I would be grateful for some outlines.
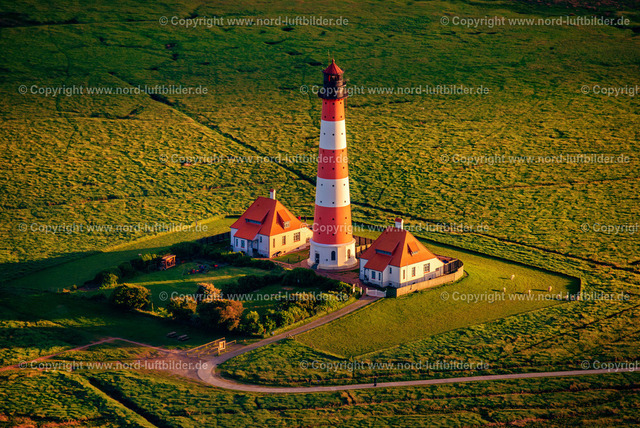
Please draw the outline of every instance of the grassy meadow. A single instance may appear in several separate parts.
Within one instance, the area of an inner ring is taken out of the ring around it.
[[[348,25],[326,27],[306,26],[221,26],[189,28],[158,24],[161,16],[185,16],[197,9],[197,16],[267,17],[271,13],[244,2],[197,5],[187,2],[121,7],[106,20],[108,5],[97,2],[94,8],[58,8],[3,6],[13,19],[2,29],[3,61],[0,105],[3,179],[2,218],[6,246],[0,257],[3,270],[16,270],[16,266],[129,241],[142,233],[42,233],[38,225],[85,224],[189,223],[202,218],[241,211],[253,198],[275,186],[282,200],[299,215],[311,215],[316,164],[284,158],[316,153],[320,108],[318,97],[299,88],[318,84],[328,52],[338,60],[353,87],[419,87],[454,84],[490,88],[486,95],[353,94],[347,106],[353,206],[355,219],[385,221],[397,214],[423,221],[489,226],[481,235],[623,266],[636,266],[637,235],[627,233],[609,234],[581,230],[582,224],[634,224],[637,220],[637,97],[582,94],[582,85],[623,86],[637,83],[638,40],[631,28],[640,21],[633,8],[609,13],[631,19],[629,28],[598,26],[511,26],[470,28],[440,24],[440,17],[538,17],[593,13],[586,10],[497,1],[481,2],[396,2],[390,14],[387,3],[322,3],[324,17],[349,17]],[[158,84],[208,88],[207,94],[176,95],[158,101],[145,94],[49,96],[19,92],[18,88],[72,86],[124,88]],[[548,156],[574,153],[601,153],[629,156],[629,163],[462,163],[459,159],[497,155]],[[274,5],[273,13],[296,16],[309,13],[303,6],[285,0]],[[237,156],[255,161],[206,162],[214,156]],[[183,167],[179,159],[205,157],[205,162]],[[266,155],[277,162],[254,162]]]
[[[491,373],[576,369],[584,361],[638,361],[640,275],[638,139],[640,96],[598,94],[594,88],[638,86],[640,7],[637,0],[590,2],[554,0],[544,4],[527,0],[358,1],[301,3],[285,0],[264,4],[246,1],[206,3],[176,0],[161,3],[94,0],[81,4],[64,0],[51,4],[30,0],[0,3],[0,147],[0,367],[82,345],[106,336],[120,336],[158,346],[177,347],[179,343],[164,336],[177,326],[153,314],[117,313],[89,293],[65,292],[103,270],[144,253],[159,253],[174,243],[223,232],[256,197],[275,187],[279,199],[297,215],[313,216],[316,163],[303,158],[317,153],[321,104],[312,87],[321,83],[321,70],[334,56],[355,92],[346,103],[353,219],[381,227],[400,215],[435,252],[461,257],[469,275],[458,283],[393,300],[385,300],[320,329],[227,361],[225,374],[245,382],[296,385],[309,381],[331,384],[463,375],[471,373],[403,370],[353,372],[301,369],[301,362],[405,362],[446,360],[489,363]],[[0,426],[242,426],[541,425],[638,425],[638,373],[598,376],[295,395],[265,395],[222,391],[178,376],[147,372],[43,372],[25,369],[0,372]],[[507,286],[507,294],[557,292],[576,287],[564,274],[581,280],[583,292],[628,293],[630,301],[462,303],[452,301],[453,292],[493,292]],[[271,18],[319,15],[348,18],[348,25],[173,25],[173,17]],[[456,25],[455,18],[551,18],[570,15],[628,18],[629,25]],[[438,85],[483,86],[489,92],[481,95],[407,94],[397,90]],[[176,271],[136,278],[157,290],[191,290],[194,278],[171,277]],[[106,346],[65,357],[88,360],[131,359],[140,350]],[[165,95],[131,91],[144,84],[206,88],[206,93]],[[80,87],[130,91],[123,94],[43,95],[38,89]],[[186,348],[218,337],[183,325],[178,330],[192,337]],[[566,161],[566,155],[605,154],[624,161]],[[222,270],[202,278],[221,283],[246,271]],[[153,228],[186,225],[191,229],[173,234]]]
[[[121,371],[110,372],[88,371],[74,373],[27,371],[0,375],[5,386],[0,392],[5,414],[0,421],[5,426],[36,424],[47,421],[62,425],[77,420],[84,426],[195,427],[213,423],[219,427],[286,426],[458,426],[496,424],[513,424],[524,420],[529,424],[575,425],[587,421],[591,425],[605,426],[638,423],[638,373],[568,378],[431,386],[416,388],[394,388],[315,394],[259,394],[224,391],[190,381],[156,373]]]
[[[384,299],[368,307],[296,337],[299,342],[319,350],[347,358],[353,357],[425,338],[436,334],[498,319],[525,312],[537,310],[564,303],[550,296],[560,294],[564,296],[577,293],[579,289],[579,281],[511,263],[488,258],[461,251],[453,252],[440,247],[430,246],[431,251],[464,260],[465,278],[453,283],[396,298]],[[513,273],[514,280],[509,279]]]

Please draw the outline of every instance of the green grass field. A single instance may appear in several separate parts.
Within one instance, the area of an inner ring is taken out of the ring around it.
[[[160,16],[186,16],[198,6],[190,2],[123,8],[109,20],[101,19],[111,8],[101,3],[88,10],[65,6],[54,11],[36,7],[3,6],[18,22],[3,29],[4,63],[0,105],[3,177],[2,218],[6,247],[0,256],[6,270],[16,270],[15,266],[129,241],[145,233],[40,233],[30,226],[66,223],[116,225],[160,222],[188,224],[204,217],[241,211],[249,202],[272,187],[296,214],[312,215],[315,164],[299,162],[218,162],[180,166],[180,157],[312,155],[316,152],[320,103],[314,94],[301,94],[300,87],[317,85],[329,51],[347,72],[352,87],[412,87],[442,84],[485,85],[491,92],[481,96],[358,94],[349,99],[348,119],[354,219],[386,221],[394,215],[437,222],[488,225],[482,235],[624,266],[637,261],[637,235],[581,231],[581,224],[634,224],[638,216],[637,205],[629,202],[638,189],[636,146],[638,97],[611,97],[580,93],[582,85],[623,86],[637,83],[638,39],[630,28],[599,26],[514,26],[467,28],[439,23],[442,16],[482,17],[491,14],[508,17],[541,17],[594,12],[498,1],[475,3],[436,1],[394,4],[392,15],[385,4],[322,4],[324,16],[350,16],[349,25],[328,27],[298,26],[286,32],[279,26],[191,28],[157,24]],[[47,97],[18,91],[18,87],[74,85],[127,88],[139,85],[180,84],[186,87],[207,86],[207,95],[170,96],[167,102],[158,102],[145,94]],[[547,156],[573,153],[606,153],[629,156],[629,163],[464,164],[453,160],[468,156],[515,155]],[[198,16],[267,16],[271,13],[246,2],[199,6]],[[274,5],[273,14],[305,14],[304,7],[285,0]],[[620,9],[613,16],[627,16],[635,26],[640,20],[635,9]],[[79,25],[32,26],[28,22],[63,22],[74,19]]]
[[[638,393],[638,374],[615,374],[599,377],[569,378],[435,386],[399,389],[395,388],[316,394],[246,394],[224,391],[162,374],[127,372],[90,372],[76,373],[31,371],[0,375],[4,386],[0,391],[0,402],[5,415],[0,421],[5,426],[51,423],[64,424],[70,421],[79,421],[84,426],[197,427],[215,420],[215,424],[222,427],[279,426],[457,426],[526,423],[530,425],[550,423],[557,425],[589,424],[602,426],[638,424],[637,410],[640,400]]]
[[[279,199],[296,215],[313,216],[316,163],[289,159],[317,154],[321,101],[308,89],[321,82],[321,70],[332,56],[346,72],[349,86],[366,89],[348,98],[347,119],[353,220],[381,226],[401,215],[438,252],[453,256],[462,248],[524,264],[531,268],[460,251],[469,277],[441,290],[483,292],[512,286],[509,296],[532,288],[535,295],[552,283],[555,292],[574,285],[547,270],[582,279],[584,292],[628,292],[630,301],[530,302],[463,304],[440,300],[440,289],[381,303],[298,339],[266,347],[225,363],[225,371],[240,380],[276,384],[299,384],[311,376],[321,383],[349,383],[357,379],[404,379],[448,374],[403,371],[354,374],[300,369],[301,360],[339,361],[335,354],[368,360],[399,362],[443,359],[490,362],[493,372],[576,369],[583,360],[638,361],[640,270],[638,219],[640,215],[638,162],[639,96],[594,94],[594,87],[632,87],[638,84],[640,6],[636,0],[591,2],[482,0],[299,3],[285,0],[266,5],[248,1],[204,3],[182,0],[157,3],[57,2],[53,5],[29,1],[0,4],[0,121],[0,367],[54,352],[107,336],[122,336],[154,345],[174,347],[179,343],[164,337],[175,325],[153,315],[117,313],[83,294],[58,292],[84,283],[99,271],[146,253],[161,252],[173,243],[222,232],[258,196],[275,187]],[[43,373],[24,370],[0,374],[0,425],[166,426],[243,425],[303,426],[536,425],[638,425],[637,374],[290,396],[272,396],[227,392],[155,373]],[[348,26],[162,25],[161,17],[275,18],[318,15],[348,18]],[[625,25],[455,25],[454,17],[554,18],[569,15],[629,18]],[[146,93],[44,96],[31,89],[75,86],[129,90],[143,84],[207,88],[207,94],[150,96]],[[372,88],[411,88],[450,84],[489,88],[485,95],[453,95],[369,93]],[[625,158],[625,162],[567,162],[563,155],[602,154]],[[184,326],[193,346],[218,338]],[[153,226],[192,225],[190,232],[158,234]],[[557,157],[549,162],[521,161],[525,156]],[[167,290],[192,288],[177,277]],[[451,225],[473,228],[472,232],[451,231]],[[127,357],[108,349],[104,356]],[[98,351],[81,358],[104,358]],[[426,228],[441,223],[445,231]]]
[[[455,283],[411,294],[395,299],[385,299],[359,311],[297,337],[300,342],[316,349],[347,358],[422,339],[429,336],[559,304],[551,295],[560,293],[565,296],[569,293],[576,293],[580,287],[577,281],[564,277],[510,263],[459,251],[453,252],[440,247],[430,246],[431,251],[463,260],[465,271],[468,276]],[[508,291],[503,294],[503,286]],[[553,291],[548,293],[549,285]],[[509,279],[514,274],[514,280]],[[532,289],[532,295],[527,294]]]

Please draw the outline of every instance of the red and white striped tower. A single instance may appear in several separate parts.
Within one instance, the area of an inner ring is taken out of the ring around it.
[[[309,265],[322,269],[350,269],[358,265],[355,255],[355,241],[352,235],[352,230],[345,121],[345,101],[347,94],[342,71],[333,61],[324,71],[324,84],[318,95],[322,100],[322,115],[320,135],[313,234],[310,245]]]

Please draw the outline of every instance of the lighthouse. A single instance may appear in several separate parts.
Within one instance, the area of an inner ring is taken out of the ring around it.
[[[352,231],[345,118],[345,101],[347,93],[342,70],[333,62],[323,71],[324,81],[318,95],[322,100],[322,115],[321,119],[313,233],[310,245],[309,265],[318,269],[335,270],[353,269],[358,264],[355,254],[355,242]]]

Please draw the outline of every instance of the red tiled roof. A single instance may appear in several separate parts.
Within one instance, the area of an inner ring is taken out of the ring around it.
[[[248,223],[245,221],[244,227],[239,227],[238,230],[234,236],[238,238],[246,239],[251,241],[255,239],[255,238],[262,226],[259,224]]]
[[[380,271],[384,270],[389,265],[397,267],[402,267],[436,258],[436,256],[431,252],[410,233],[405,230],[392,227],[388,227],[360,257],[367,260],[365,268]],[[392,254],[391,255],[381,254],[380,251]]]
[[[264,197],[258,197],[247,210],[243,213],[241,217],[232,224],[231,228],[237,229],[235,236],[239,238],[251,240],[255,239],[256,235],[261,234],[267,236],[277,235],[286,231],[301,229],[303,226],[302,222],[293,216],[291,212],[286,208],[277,200]],[[289,221],[289,227],[284,230],[284,222]]]
[[[335,60],[332,59],[332,63],[325,69],[324,68],[323,73],[328,74],[343,74],[344,72],[336,65]]]
[[[365,265],[365,268],[377,271],[382,271],[388,266],[390,262],[392,257],[384,254],[374,253],[372,257],[369,259]]]

